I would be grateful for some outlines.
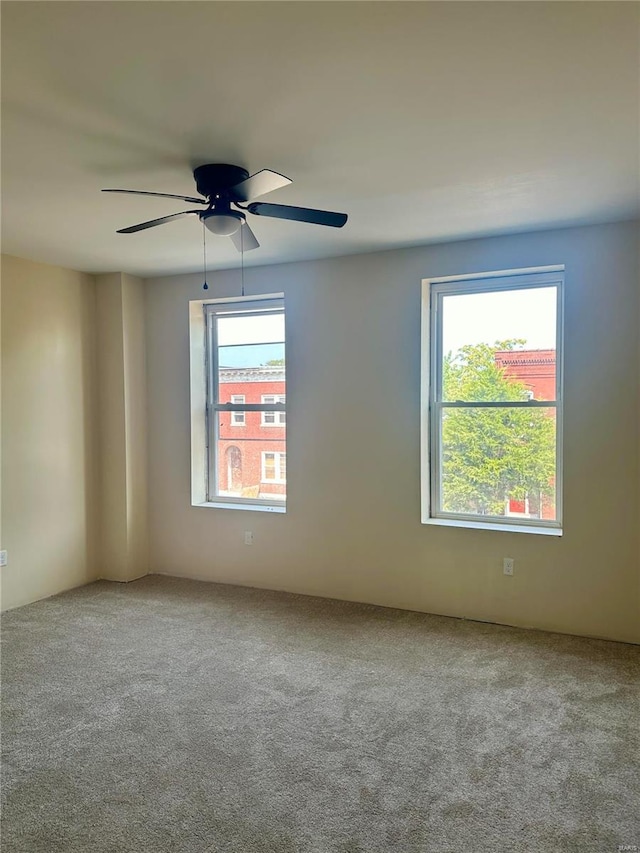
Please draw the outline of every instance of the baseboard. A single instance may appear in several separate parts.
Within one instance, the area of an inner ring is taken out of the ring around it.
[[[378,602],[365,600],[322,595],[316,592],[302,591],[276,587],[268,587],[214,579],[195,573],[177,575],[164,572],[149,571],[148,576],[154,575],[209,583],[248,589],[252,589],[297,595],[333,601],[356,604],[393,610],[398,610],[466,621],[524,630],[604,641],[620,643],[633,646],[640,645],[640,639],[623,639],[611,636],[587,633],[578,633],[558,628],[546,628],[534,625],[520,624],[513,622],[497,622],[493,620],[447,612],[429,611],[382,604]]]

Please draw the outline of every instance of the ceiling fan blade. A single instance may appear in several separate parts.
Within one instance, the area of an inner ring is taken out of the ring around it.
[[[298,221],[334,227],[343,227],[348,218],[347,214],[292,206],[257,202],[248,205],[247,209],[253,214]]]
[[[118,189],[103,189],[102,192],[120,193],[141,195],[170,198],[182,200],[194,203],[207,204],[206,200],[199,198],[172,194],[152,192]]]
[[[245,252],[259,247],[259,243],[248,223],[243,223],[242,227],[230,236],[237,250],[241,252]]]
[[[180,218],[192,214],[199,214],[202,212],[198,210],[192,210],[188,211],[184,211],[134,225],[123,229],[119,229],[116,233],[133,233],[163,224],[172,220]]]
[[[245,202],[251,199],[256,198],[292,183],[291,179],[278,173],[266,169],[258,172],[231,188],[229,191],[236,200]]]

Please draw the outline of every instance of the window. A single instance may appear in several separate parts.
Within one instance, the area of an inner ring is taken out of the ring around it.
[[[246,423],[244,411],[231,411],[231,426],[245,426]],[[231,403],[239,405],[245,403],[245,395],[231,395]]]
[[[283,411],[263,411],[261,423],[262,426],[284,426],[286,422],[286,413]],[[285,404],[285,395],[262,395],[261,398],[262,403],[272,404],[279,403]]]
[[[268,452],[262,451],[262,473],[261,478],[263,482],[270,483],[286,483],[286,453],[282,452]]]
[[[284,302],[280,296],[218,300],[201,303],[204,317],[206,380],[206,440],[207,474],[206,503],[230,507],[283,510],[286,502],[286,466],[285,405],[286,395]],[[264,422],[281,428],[274,431],[262,430]],[[236,427],[243,427],[241,435]]]
[[[563,267],[544,268],[423,281],[423,407],[422,438],[423,522],[561,535],[562,475],[561,465],[562,407],[562,317]]]

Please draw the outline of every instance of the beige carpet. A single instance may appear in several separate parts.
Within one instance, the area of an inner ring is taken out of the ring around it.
[[[541,633],[347,603],[150,576],[127,586],[103,582],[10,612],[3,617],[3,853],[378,853],[617,852],[619,845],[640,845],[639,711],[640,647]]]

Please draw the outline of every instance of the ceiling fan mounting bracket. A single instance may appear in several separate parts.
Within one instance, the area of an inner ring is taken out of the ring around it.
[[[206,164],[195,168],[193,174],[198,192],[209,199],[215,198],[216,195],[223,194],[249,177],[249,172],[245,169],[236,165],[224,164]]]

